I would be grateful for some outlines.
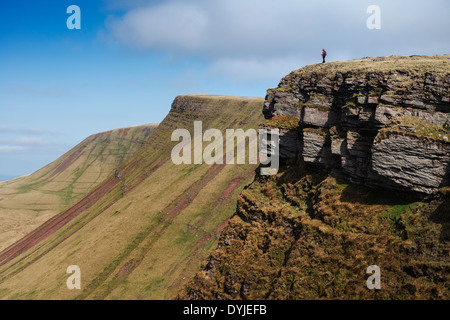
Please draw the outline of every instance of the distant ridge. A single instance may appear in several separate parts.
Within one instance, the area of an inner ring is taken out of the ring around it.
[[[256,128],[264,120],[261,113],[264,97],[243,97],[183,95],[175,98],[169,113],[147,141],[129,158],[125,161],[102,183],[73,206],[49,220],[0,253],[0,299],[161,299],[171,297],[198,269],[201,262],[216,244],[218,237],[228,218],[234,214],[238,194],[253,180],[257,164],[235,165],[216,164],[212,165],[175,165],[171,160],[171,149],[178,143],[171,141],[172,131],[182,127],[192,132],[194,121],[202,120],[204,129],[215,128],[224,131],[229,128],[242,129]],[[63,280],[68,265],[77,264],[82,270],[83,290],[68,290]]]
[[[92,190],[108,176],[125,160],[135,152],[147,139],[158,125],[148,124],[111,130],[91,135],[58,159],[32,174],[0,182],[0,251],[61,211],[67,209]]]

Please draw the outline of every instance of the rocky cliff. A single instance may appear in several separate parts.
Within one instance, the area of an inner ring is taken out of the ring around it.
[[[280,118],[299,120],[298,127],[282,130],[280,140],[281,156],[286,160],[296,158],[309,164],[316,164],[329,168],[335,177],[370,186],[428,194],[441,187],[449,185],[450,166],[450,55],[440,56],[383,57],[313,65],[294,71],[282,79],[278,87],[267,91],[263,112],[267,119],[276,120]],[[271,127],[271,120],[266,124]]]
[[[409,203],[403,199],[359,185],[340,182],[326,175],[292,166],[275,176],[258,179],[242,192],[238,200],[237,213],[223,230],[218,244],[195,277],[178,293],[177,298],[194,300],[223,299],[263,300],[272,299],[288,300],[307,299],[450,299],[450,258],[449,254],[450,234],[450,188],[442,188],[430,201]],[[368,279],[367,268],[373,264],[380,268],[381,290],[371,290],[365,285]]]
[[[449,176],[449,114],[450,56],[434,57],[398,57],[367,59],[308,66],[295,71],[282,79],[278,88],[268,90],[263,111],[266,119],[263,126],[280,128],[280,155],[285,164],[276,175],[259,177],[239,195],[236,212],[221,234],[218,245],[204,262],[202,268],[175,296],[179,299],[289,299],[448,299],[450,295],[450,197]],[[366,285],[368,266],[378,265],[381,275],[381,289],[371,290]],[[408,198],[410,194],[427,195],[416,202]]]

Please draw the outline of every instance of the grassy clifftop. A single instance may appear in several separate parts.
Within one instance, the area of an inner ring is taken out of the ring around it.
[[[53,162],[32,174],[8,181],[0,182],[0,251],[58,213],[70,207],[91,191],[113,173],[118,166],[140,148],[157,126],[150,124],[113,130],[92,135],[87,138],[65,154]]]
[[[411,75],[422,74],[426,72],[433,73],[440,75],[447,75],[450,67],[450,55],[438,55],[434,56],[424,55],[419,55],[415,56],[408,56],[370,57],[345,61],[334,61],[323,64],[313,64],[291,72],[296,75],[305,75],[315,73],[326,73],[331,77],[337,73],[346,73],[350,72],[363,73],[369,73],[373,72],[380,73],[395,73],[395,71],[406,72]]]

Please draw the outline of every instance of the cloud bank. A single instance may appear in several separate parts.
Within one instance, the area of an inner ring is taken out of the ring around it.
[[[330,60],[339,60],[369,56],[400,54],[436,54],[448,52],[450,48],[448,33],[450,23],[446,16],[450,6],[447,1],[435,0],[432,6],[422,1],[376,1],[381,8],[382,30],[368,30],[365,23],[369,16],[366,11],[373,1],[355,0],[331,0],[313,1],[283,0],[277,1],[265,0],[168,0],[141,2],[135,8],[128,8],[124,15],[111,17],[106,24],[109,32],[122,43],[137,49],[169,53],[177,57],[195,56],[203,58],[209,63],[208,71],[220,72],[228,76],[243,76],[247,78],[255,78],[273,75],[275,69],[291,70],[294,66],[301,67],[302,63],[320,62],[320,53],[322,48],[327,48]]]
[[[5,126],[0,126],[0,154],[15,153],[19,152],[24,153],[28,152],[32,154],[38,152],[58,153],[63,150],[67,149],[68,145],[54,139],[60,138],[60,134],[57,134],[41,130],[29,128],[20,128]]]

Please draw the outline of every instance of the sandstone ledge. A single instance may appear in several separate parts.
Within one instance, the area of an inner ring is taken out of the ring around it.
[[[274,119],[280,116],[291,116],[299,120],[299,127],[281,134],[289,139],[280,138],[280,147],[290,151],[282,153],[282,157],[291,158],[295,156],[306,163],[327,166],[336,175],[354,182],[382,188],[428,194],[439,188],[449,186],[450,166],[450,132],[448,128],[450,123],[450,55],[438,56],[427,56],[370,58],[341,62],[311,65],[294,71],[282,79],[278,88],[268,90],[263,109],[266,118]]]

